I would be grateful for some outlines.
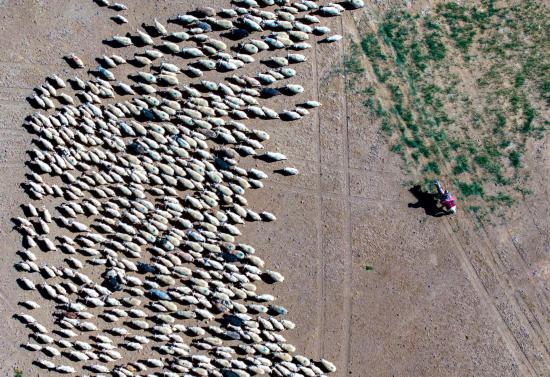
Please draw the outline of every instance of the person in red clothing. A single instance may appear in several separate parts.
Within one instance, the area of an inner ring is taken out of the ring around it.
[[[438,179],[437,178],[433,181],[437,189],[439,196],[440,203],[447,212],[454,214],[456,213],[456,199],[448,190],[444,190],[441,185]]]

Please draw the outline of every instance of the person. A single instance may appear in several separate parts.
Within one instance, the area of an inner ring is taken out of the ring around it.
[[[438,192],[439,196],[440,203],[447,212],[450,213],[455,214],[457,210],[456,209],[456,201],[455,203],[456,198],[447,190],[444,190],[440,183],[437,177],[434,181],[434,183]]]

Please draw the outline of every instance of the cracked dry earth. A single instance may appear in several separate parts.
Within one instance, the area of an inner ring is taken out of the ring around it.
[[[352,11],[350,5],[338,16],[301,6],[270,5],[253,8],[224,1],[133,1],[121,12],[92,1],[0,1],[0,13],[4,17],[1,36],[0,120],[2,136],[2,249],[1,324],[2,374],[11,375],[15,366],[26,376],[77,375],[322,375],[336,367],[335,376],[465,376],[548,376],[548,224],[542,220],[549,209],[525,202],[510,222],[480,231],[466,215],[453,219],[426,219],[421,212],[406,209],[409,198],[397,157],[390,155],[373,119],[368,119],[345,93],[345,77],[337,75],[322,83],[318,78],[342,64],[347,38],[353,38],[362,17],[375,19],[381,3]],[[288,26],[280,21],[295,19],[305,26],[330,28],[322,29],[265,37]],[[539,172],[541,190],[547,190],[547,159],[543,158]],[[61,58],[75,53],[86,66],[80,70]],[[118,24],[109,19],[119,14],[129,22]],[[344,35],[344,41],[325,41],[331,35]],[[222,8],[237,10],[243,14],[219,13]],[[132,37],[111,42],[114,35]],[[388,191],[396,192],[397,200],[389,199]],[[49,101],[58,109],[29,109],[50,106]],[[272,13],[280,23],[268,23]],[[365,272],[365,263],[376,267]]]

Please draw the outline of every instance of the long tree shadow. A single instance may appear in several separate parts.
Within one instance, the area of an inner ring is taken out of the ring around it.
[[[426,214],[427,215],[435,217],[442,217],[448,214],[438,206],[438,195],[434,193],[423,191],[420,185],[416,185],[408,191],[416,198],[417,202],[408,204],[408,208],[423,208]]]

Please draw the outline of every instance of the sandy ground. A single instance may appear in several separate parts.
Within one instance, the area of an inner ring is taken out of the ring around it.
[[[549,280],[550,276],[549,205],[537,199],[548,196],[549,153],[546,142],[533,146],[532,176],[533,194],[526,202],[518,204],[506,220],[494,219],[494,225],[479,228],[468,215],[461,213],[455,218],[428,218],[422,209],[407,208],[414,199],[403,184],[411,178],[401,172],[398,159],[389,153],[375,123],[361,112],[360,106],[344,94],[344,77],[337,75],[324,84],[317,78],[342,63],[345,44],[315,46],[295,80],[305,86],[307,95],[324,103],[320,111],[292,125],[269,122],[261,126],[273,136],[267,147],[285,153],[302,174],[292,178],[271,174],[263,189],[247,193],[251,208],[272,210],[278,217],[278,222],[244,225],[243,240],[256,246],[258,254],[287,277],[284,284],[271,288],[287,308],[297,328],[284,334],[302,353],[332,360],[339,367],[338,376],[550,376]],[[33,355],[19,347],[26,340],[27,330],[12,318],[22,293],[14,281],[19,274],[13,269],[20,236],[11,230],[10,218],[19,214],[19,205],[27,200],[19,185],[24,179],[24,163],[31,138],[20,125],[31,109],[24,99],[49,73],[72,74],[60,57],[73,51],[89,61],[108,50],[100,41],[119,31],[107,16],[114,14],[96,6],[92,1],[9,1],[0,1],[0,155],[1,169],[0,210],[0,275],[0,324],[1,374],[9,376],[14,365],[23,369],[23,376],[44,375],[31,365]],[[190,10],[199,4],[227,5],[225,1],[133,1],[126,16],[135,23]],[[376,15],[379,5],[370,5],[362,12],[329,20],[329,25],[335,32],[356,34],[355,23],[365,14]],[[250,159],[247,163],[269,172],[281,166]],[[364,270],[366,263],[375,267],[373,271]]]

